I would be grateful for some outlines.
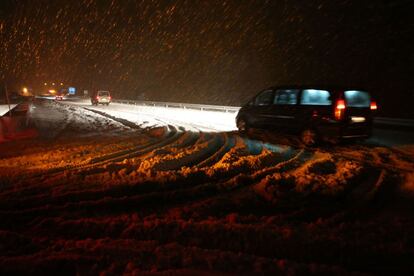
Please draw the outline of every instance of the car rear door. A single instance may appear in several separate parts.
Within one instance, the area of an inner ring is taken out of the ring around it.
[[[349,137],[361,135],[370,135],[372,127],[372,112],[371,107],[373,102],[369,93],[365,91],[357,90],[345,90],[344,94],[346,109],[344,121],[345,123],[343,134],[345,136],[349,136]]]
[[[352,122],[363,122],[371,120],[371,109],[370,111],[371,99],[369,92],[358,90],[345,90],[344,95],[346,103],[346,120],[350,120]]]
[[[248,119],[249,123],[252,127],[256,127],[261,128],[268,127],[269,121],[267,115],[268,115],[268,111],[269,105],[270,107],[273,101],[274,95],[273,89],[272,91],[270,88],[259,93],[254,100],[252,105],[249,108],[249,112],[248,110],[249,117]]]
[[[268,125],[272,127],[278,129],[292,129],[296,128],[298,123],[297,120],[298,105],[297,107],[298,99],[299,89],[276,89],[274,92],[274,97],[272,105],[269,106],[266,111],[266,117],[268,121]]]

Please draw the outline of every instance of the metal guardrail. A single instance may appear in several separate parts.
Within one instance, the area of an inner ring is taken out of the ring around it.
[[[240,108],[241,107],[231,106],[206,105],[198,104],[181,103],[167,102],[144,101],[122,100],[113,100],[113,102],[124,104],[126,104],[148,106],[160,107],[173,108],[192,109],[204,111],[216,111],[230,113],[237,113]]]
[[[379,125],[388,125],[392,126],[409,127],[414,128],[414,120],[412,119],[408,119],[392,118],[380,117],[376,117],[374,120],[374,124]]]

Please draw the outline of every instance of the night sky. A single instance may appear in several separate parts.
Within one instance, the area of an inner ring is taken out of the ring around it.
[[[413,68],[414,7],[411,0],[393,1],[318,0],[312,1],[242,0],[180,0],[176,1],[136,0],[78,0],[0,0],[0,78],[14,88],[26,85],[34,88],[46,82],[57,81],[73,85],[81,89],[110,89],[119,98],[146,98],[150,100],[239,105],[262,89],[272,85],[287,84],[320,84],[362,86],[376,93],[381,110],[385,114],[414,117],[411,106],[414,101]]]

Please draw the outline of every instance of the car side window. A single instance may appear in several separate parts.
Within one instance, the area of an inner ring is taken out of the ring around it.
[[[255,98],[255,105],[258,106],[262,106],[269,105],[272,103],[273,99],[273,91],[271,90],[266,90],[262,92]]]
[[[330,92],[326,90],[306,89],[305,88],[302,92],[301,103],[303,105],[331,105],[332,101],[331,102]]]
[[[297,99],[299,91],[298,89],[279,89],[275,91],[275,95],[274,99],[273,104],[280,105],[293,105],[297,104]]]

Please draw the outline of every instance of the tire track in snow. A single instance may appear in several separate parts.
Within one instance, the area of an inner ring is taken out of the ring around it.
[[[25,176],[25,179],[29,180],[29,182],[33,183],[32,186],[25,186],[19,191],[22,195],[29,194],[41,188],[38,183],[49,182],[53,182],[60,178],[65,178],[67,173],[70,172],[75,174],[81,172],[87,172],[88,170],[92,170],[97,167],[103,166],[110,163],[123,161],[123,160],[141,155],[167,144],[172,143],[180,137],[183,133],[177,131],[175,127],[169,125],[169,130],[164,138],[155,139],[146,144],[108,154],[97,158],[85,161],[84,163],[64,166],[33,174],[31,173]],[[3,191],[0,196],[6,196],[11,193],[15,193],[16,189],[12,191]],[[54,188],[58,187],[59,185],[53,185]],[[67,185],[64,182],[60,185]],[[45,185],[47,189],[50,185]]]
[[[84,172],[86,170],[92,170],[107,163],[119,162],[120,161],[150,152],[163,146],[167,146],[171,144],[167,137],[162,143],[153,142],[155,144],[144,145],[139,149],[134,149],[110,154],[106,156],[94,159],[87,164],[77,166],[70,168],[62,168],[61,170],[76,170]],[[190,158],[183,164],[192,167],[201,168],[215,162],[229,150],[233,145],[229,144],[228,134],[223,134],[219,135],[214,135],[214,143],[209,143],[206,151],[199,154],[201,160],[197,162],[193,161],[197,159],[190,155]],[[256,180],[278,171],[288,170],[287,163],[279,164],[279,163],[274,167],[270,166],[273,161],[269,161],[269,155],[265,156],[266,157],[258,162],[263,164],[253,168],[257,171],[253,174]],[[250,151],[254,152],[257,151],[257,145],[252,146],[251,141],[248,141]],[[257,170],[261,166],[266,168],[258,171]],[[176,128],[170,126],[171,130]],[[167,170],[172,168],[163,168]],[[106,114],[100,111],[99,113]],[[58,174],[60,170],[55,173]]]
[[[44,172],[44,171],[38,174],[34,174],[30,173],[23,178],[32,180],[29,182],[46,182],[45,177],[52,181],[56,181],[55,177],[59,178],[59,174],[62,172],[73,171],[83,171],[109,163],[117,162],[144,154],[161,147],[164,145],[167,145],[178,138],[178,136],[170,135],[170,137],[166,137],[166,139],[159,139],[159,141],[152,142],[140,147],[131,149],[123,150],[90,160],[86,160],[84,164],[70,165],[65,166],[56,168],[49,171]],[[96,112],[103,116],[118,121],[131,127],[137,128],[138,126],[132,123],[133,125],[126,123],[126,120],[117,120],[117,118],[107,114],[103,112]],[[30,194],[35,191],[29,187],[26,186],[21,192]],[[168,126],[170,130],[169,133],[177,134],[176,128],[172,126]],[[92,110],[86,109],[93,112],[96,110]],[[36,187],[35,190],[36,190],[40,187]],[[189,143],[191,144],[191,138]]]
[[[229,136],[226,132],[226,134],[221,134],[222,139],[223,141],[221,145],[214,150],[216,151],[212,155],[201,162],[194,166],[198,168],[202,168],[208,166],[209,166],[218,161],[227,152],[235,145],[234,137]]]
[[[223,192],[229,192],[240,187],[244,187],[247,183],[252,184],[260,177],[264,177],[266,170],[259,175],[255,174],[246,182],[246,178],[239,175],[233,176],[229,175],[230,179],[225,181],[211,182],[211,178],[207,175],[200,177],[196,175],[192,177],[187,175],[188,179],[178,179],[174,186],[173,182],[168,185],[149,182],[148,185],[141,184],[137,187],[131,187],[125,186],[124,189],[116,187],[112,191],[110,189],[101,193],[99,190],[87,191],[60,196],[56,195],[51,199],[44,197],[37,200],[33,198],[27,200],[2,204],[0,206],[12,209],[15,204],[28,206],[28,209],[22,208],[20,210],[19,215],[30,213],[41,213],[45,212],[50,215],[64,211],[67,208],[71,209],[76,205],[83,205],[87,206],[89,212],[91,208],[96,208],[96,210],[105,209],[110,205],[112,209],[118,204],[115,202],[127,201],[134,206],[139,207],[142,203],[146,207],[148,203],[155,202],[164,202],[164,204],[171,202],[174,204],[184,201],[191,201],[206,197],[214,196]],[[298,159],[298,155],[284,155],[280,160],[274,162],[281,162],[286,165]],[[193,179],[197,179],[198,183],[194,186]],[[7,212],[2,214],[6,215]]]
[[[140,165],[139,170],[143,169],[146,171],[150,170],[157,171],[161,171],[178,170],[185,166],[190,168],[194,162],[198,162],[196,161],[202,159],[212,150],[210,148],[216,144],[216,135],[207,133],[201,133],[198,137],[194,144],[191,144],[186,147],[180,147],[178,151],[160,155],[154,155],[142,161]]]
[[[87,110],[94,113],[98,114],[104,117],[108,118],[112,120],[120,123],[130,128],[140,130],[142,131],[143,129],[141,126],[134,123],[125,119],[119,118],[111,115],[102,111],[94,109],[83,107],[83,109]]]
[[[27,172],[19,174],[21,178],[33,183],[34,188],[33,189],[27,184],[20,192],[24,194],[33,192],[39,188],[39,182],[41,183],[49,181],[55,181],[58,176],[63,172],[73,171],[75,173],[91,167],[103,165],[107,163],[114,162],[140,155],[177,140],[183,133],[173,126],[167,125],[168,129],[165,136],[153,140],[146,144],[115,152],[113,152],[97,158],[93,158],[76,164],[71,164],[61,167],[61,166],[39,172]],[[103,112],[94,112],[96,110],[90,110],[86,108],[81,108],[95,113],[96,113],[106,118],[116,121],[133,128],[139,129],[139,125],[133,123],[123,119],[119,119]],[[64,133],[65,129],[72,123],[75,112],[66,112],[67,116],[65,116],[67,122],[64,128],[59,131],[60,134]],[[16,192],[16,185],[12,191],[7,192],[6,190],[2,190],[0,196],[2,196]],[[150,127],[145,129],[141,129],[140,133],[145,134],[150,133],[154,130]],[[77,107],[69,105],[69,106],[59,103],[57,107],[66,106],[73,111],[77,111]]]
[[[41,192],[36,185],[36,190],[25,187],[25,189],[20,191],[21,194],[26,196],[24,202],[23,201],[9,202],[8,205],[19,204],[23,204],[27,206],[32,206],[41,205],[45,202],[50,202],[50,194],[49,185],[46,185],[44,193],[39,193]],[[75,200],[79,200],[83,198],[87,199],[98,198],[104,195],[98,190],[93,189],[83,191],[69,192],[60,196],[55,194],[53,201],[56,202],[62,202],[62,200],[67,200],[70,198],[74,198]],[[194,135],[196,136],[190,135],[190,140],[183,140],[186,145],[191,145],[190,141],[194,141],[199,144],[203,142],[209,144],[213,144],[209,141],[214,139],[215,135],[206,134],[202,133],[202,135]],[[97,173],[95,170],[96,166],[94,165],[98,164],[102,165],[101,161],[109,161],[105,158],[102,160],[97,160],[100,161],[96,163],[90,168],[85,167],[79,168],[83,174],[92,174]],[[176,140],[173,144],[167,144],[166,148],[170,145],[177,146]],[[147,153],[148,149],[148,146],[144,146],[143,148]],[[163,166],[163,168],[166,168],[164,163],[162,163],[157,166]],[[162,147],[157,147],[157,151],[162,151]],[[194,152],[189,155],[192,161]],[[106,196],[110,196],[110,193],[105,193],[105,197]],[[115,154],[116,158],[119,158],[119,154]],[[190,161],[186,160],[188,162],[182,163],[187,165]],[[29,195],[35,192],[35,196],[31,196]],[[58,186],[54,184],[53,188],[57,188]],[[126,189],[127,193],[129,192],[128,186]],[[119,189],[115,189],[119,194]],[[3,194],[3,196],[7,197],[7,194]],[[130,154],[129,150],[127,154]],[[63,182],[61,185],[65,185]],[[111,155],[112,159],[114,156]]]
[[[62,168],[58,168],[48,174],[42,173],[41,176],[42,178],[58,177],[62,177],[60,173],[64,171],[71,170],[82,172],[84,174],[93,173],[96,167],[102,166],[106,164],[124,160],[130,158],[145,154],[154,150],[163,150],[162,144],[165,148],[172,147],[177,147],[179,148],[189,146],[195,143],[199,143],[201,137],[207,136],[209,140],[213,137],[209,134],[202,133],[202,136],[198,133],[180,132],[178,137],[176,131],[170,131],[166,137],[162,139],[158,139],[144,145],[134,147],[129,149],[123,150],[96,158],[83,165],[79,165]],[[33,185],[35,187],[25,186],[18,192],[26,197],[29,201],[39,197],[39,192],[44,191],[44,196],[40,196],[41,198],[46,199],[50,196],[50,185],[46,184],[43,190],[38,183]],[[1,196],[7,197],[8,194],[17,192],[15,188],[13,191],[2,191]],[[188,136],[188,139],[184,139],[182,144],[177,141],[185,136]],[[32,182],[36,183],[36,176],[30,175]],[[58,188],[60,185],[53,185],[53,188]],[[33,192],[37,195],[33,197],[30,196]],[[175,130],[175,127],[170,126],[171,130]],[[66,185],[64,182],[60,186]],[[53,179],[50,181],[54,181],[57,179]],[[27,175],[26,178],[30,178]]]
[[[87,208],[88,212],[92,209],[98,212],[109,208],[123,212],[125,209],[121,205],[125,203],[132,208],[138,208],[150,205],[154,202],[163,202],[162,208],[169,206],[174,206],[183,202],[187,204],[191,204],[200,200],[206,200],[210,201],[209,205],[214,206],[215,197],[221,198],[237,189],[246,188],[275,173],[285,173],[300,167],[313,157],[313,153],[303,150],[298,151],[290,151],[288,155],[284,154],[286,160],[280,160],[276,165],[268,167],[267,166],[254,172],[250,175],[236,175],[225,181],[216,181],[210,182],[212,179],[206,175],[198,180],[198,184],[194,185],[190,176],[183,184],[179,179],[176,183],[172,182],[168,186],[151,183],[144,185],[137,189],[133,187],[116,188],[112,190],[99,191],[87,191],[59,196],[55,196],[52,201],[44,198],[36,204],[26,202],[22,201],[13,203],[21,205],[27,203],[27,209],[21,208],[19,213],[11,213],[12,216],[16,215],[41,214],[44,212],[51,215],[75,208],[77,205]],[[8,216],[6,210],[2,208],[2,215]],[[358,195],[357,189],[353,194]],[[13,207],[11,203],[9,211]],[[367,183],[371,186],[372,182]],[[7,207],[3,203],[3,207]]]
[[[215,265],[226,268],[235,263],[242,274],[256,271],[257,267],[283,268],[285,273],[322,271],[328,274],[345,274],[351,272],[381,273],[383,267],[387,272],[411,264],[402,257],[411,252],[412,215],[389,220],[380,220],[385,216],[401,215],[391,210],[401,206],[401,198],[397,197],[404,173],[410,173],[410,160],[401,161],[401,156],[381,148],[345,147],[337,151],[321,149],[300,149],[289,143],[269,143],[257,141],[231,133],[191,133],[173,123],[176,139],[159,144],[135,157],[126,151],[134,148],[108,149],[94,159],[95,164],[73,170],[67,180],[63,171],[55,174],[56,179],[44,179],[44,183],[29,183],[37,179],[27,179],[32,190],[15,189],[15,193],[0,194],[0,239],[7,242],[1,261],[2,268],[10,262],[19,266],[35,263],[40,268],[49,266],[58,267],[62,263],[77,266],[80,260],[88,259],[101,270],[115,267],[117,272],[130,272],[135,264],[141,271],[150,271],[155,266],[165,272],[189,263],[202,270]],[[140,172],[136,165],[148,161],[148,174]],[[169,138],[159,136],[145,141],[155,143]],[[7,247],[8,240],[16,240],[17,247]],[[89,172],[92,179],[76,177]],[[365,267],[373,261],[377,260],[379,266]],[[129,174],[122,172],[126,167],[134,170]],[[399,260],[389,266],[389,259]],[[291,270],[296,265],[301,267],[296,271]],[[198,260],[188,260],[195,255]]]

